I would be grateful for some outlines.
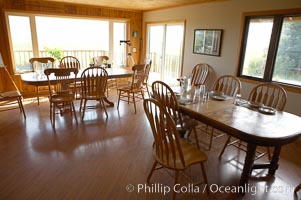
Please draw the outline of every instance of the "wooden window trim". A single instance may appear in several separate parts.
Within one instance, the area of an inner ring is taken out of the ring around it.
[[[250,77],[242,75],[242,69],[244,69],[240,66],[242,65],[245,48],[248,29],[248,20],[252,18],[257,16],[260,17],[264,17],[282,15],[290,15],[301,14],[301,8],[298,8],[294,9],[276,10],[264,11],[250,12],[246,12],[242,14],[242,18],[240,42],[240,48],[238,56],[238,61],[236,73],[237,73],[237,77],[239,77],[242,82],[250,83],[255,84],[259,84],[263,82],[267,82],[266,77],[265,77],[267,73],[265,72],[263,78]],[[280,85],[286,89],[287,91],[296,93],[301,94],[301,86],[286,84],[284,83],[274,82]],[[270,66],[268,68],[272,66],[274,66],[275,58],[277,51],[278,45],[278,39],[277,42],[273,43],[273,45],[277,47],[277,48],[274,48],[272,54],[274,56],[268,56],[273,58],[268,62],[272,62]],[[275,36],[272,35],[273,39],[277,38],[279,36],[281,29],[275,35]],[[274,71],[270,69],[269,74],[271,78],[271,74]],[[278,26],[282,24],[282,23],[278,24],[276,25]],[[269,82],[273,82],[275,81],[267,81]],[[270,50],[269,48],[269,52],[273,50]],[[275,23],[279,23],[279,20],[278,22]],[[267,70],[269,69],[264,69]]]

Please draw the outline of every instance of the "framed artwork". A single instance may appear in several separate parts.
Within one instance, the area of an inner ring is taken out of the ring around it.
[[[221,29],[195,29],[194,32],[194,38],[193,49],[193,53],[198,54],[202,54],[214,56],[220,56],[221,48],[222,32],[224,31]]]

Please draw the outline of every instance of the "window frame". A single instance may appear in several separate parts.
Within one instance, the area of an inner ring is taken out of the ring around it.
[[[301,86],[287,83],[283,82],[272,81],[275,64],[281,33],[283,20],[285,17],[296,16],[301,16],[301,9],[292,9],[288,10],[264,11],[257,12],[243,13],[242,19],[242,26],[240,47],[238,63],[237,72],[237,76],[244,81],[253,83],[268,82],[273,82],[281,85],[285,87],[285,89],[296,92],[301,93]],[[250,20],[258,18],[260,19],[265,18],[272,18],[274,19],[271,36],[270,40],[269,45],[264,73],[262,78],[244,75],[242,74],[245,55],[247,42],[248,37]]]
[[[13,48],[11,34],[9,24],[9,15],[25,17],[28,17],[30,22],[30,26],[32,42],[33,54],[34,57],[38,57],[40,49],[39,50],[38,45],[36,21],[35,17],[44,17],[65,18],[76,19],[95,20],[99,20],[108,21],[109,23],[109,35],[113,35],[113,26],[114,22],[122,22],[126,24],[125,37],[126,38],[128,37],[129,29],[130,28],[128,19],[112,18],[106,18],[104,17],[102,18],[90,16],[85,16],[63,15],[57,15],[42,13],[34,13],[9,11],[5,11],[5,18],[8,34],[12,63],[12,69],[14,74],[19,74],[26,73],[29,71],[22,72],[18,72],[16,71],[16,67],[14,55],[14,50]],[[114,44],[113,37],[109,37],[109,47],[108,56],[113,59],[114,53]],[[127,50],[125,50],[125,56],[126,60],[125,63],[127,63]]]

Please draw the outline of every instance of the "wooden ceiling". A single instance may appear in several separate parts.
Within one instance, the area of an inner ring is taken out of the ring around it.
[[[107,7],[121,9],[140,11],[146,11],[162,9],[167,8],[180,6],[199,3],[215,2],[222,1],[226,1],[224,0],[43,0],[41,1],[56,2],[71,3],[75,4],[79,4],[95,6]]]

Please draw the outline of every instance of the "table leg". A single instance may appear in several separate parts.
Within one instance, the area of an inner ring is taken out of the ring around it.
[[[240,181],[240,186],[242,186],[244,187],[248,182],[249,177],[251,173],[254,161],[256,150],[257,145],[249,143],[248,142],[247,149],[244,165]]]
[[[274,177],[276,170],[277,170],[279,165],[278,164],[280,154],[281,150],[281,146],[276,146],[274,149],[273,155],[271,160],[269,169],[268,173],[269,175],[273,175]]]

